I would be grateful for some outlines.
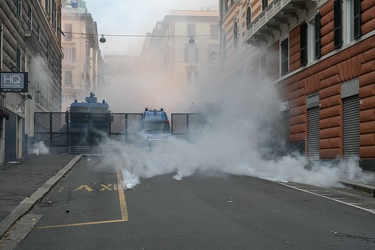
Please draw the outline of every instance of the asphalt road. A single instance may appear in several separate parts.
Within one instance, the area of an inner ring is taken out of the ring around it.
[[[15,249],[172,249],[365,249],[375,249],[375,214],[317,195],[292,188],[273,182],[250,177],[215,174],[196,175],[177,181],[170,174],[142,180],[133,190],[122,191],[117,172],[100,166],[96,158],[81,160],[53,189],[40,204],[36,207],[16,225],[9,235],[8,248],[18,240],[21,240]],[[350,193],[351,198],[360,197],[361,194]],[[342,194],[346,190],[339,190]]]

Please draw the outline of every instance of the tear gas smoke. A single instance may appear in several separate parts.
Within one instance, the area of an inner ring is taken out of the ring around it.
[[[280,102],[275,89],[271,83],[251,83],[251,90],[245,85],[240,85],[230,91],[224,91],[225,95],[219,98],[220,102],[214,105],[208,106],[201,111],[207,122],[200,129],[191,135],[192,139],[188,141],[172,137],[149,148],[148,143],[128,144],[124,145],[115,141],[108,140],[103,148],[106,163],[121,169],[123,176],[123,183],[126,188],[131,188],[140,183],[140,179],[165,174],[174,174],[174,178],[178,180],[196,173],[223,173],[252,176],[271,180],[284,181],[290,181],[326,187],[336,185],[341,178],[352,180],[370,181],[369,177],[364,175],[354,159],[348,162],[343,161],[337,164],[316,162],[309,162],[307,158],[296,153],[280,155],[274,152],[285,152],[283,142],[276,137],[280,132]],[[142,138],[142,133],[138,133],[137,138]]]
[[[43,141],[39,141],[41,142],[37,142],[32,145],[32,150],[33,154],[39,155],[40,154],[47,154],[49,153],[49,149],[46,146]]]
[[[271,83],[251,82],[251,77],[247,80],[235,79],[229,83],[221,82],[210,74],[199,68],[200,81],[192,91],[167,81],[152,72],[147,80],[144,74],[138,79],[135,75],[133,79],[112,75],[113,79],[122,79],[100,94],[110,104],[112,112],[141,112],[146,108],[164,108],[168,112],[180,112],[199,111],[207,121],[189,137],[192,139],[188,141],[172,137],[149,148],[143,132],[130,133],[132,143],[125,144],[109,139],[102,145],[103,165],[121,169],[123,176],[123,183],[126,188],[134,188],[142,179],[164,174],[172,174],[176,180],[198,173],[222,173],[253,176],[270,180],[291,181],[321,186],[335,186],[340,178],[365,181],[367,177],[362,173],[355,160],[336,164],[312,162],[297,153],[286,154],[285,146],[281,138],[280,113],[280,101],[276,90]],[[152,9],[149,16],[145,11],[150,2],[142,0],[130,3],[126,2],[110,1],[115,7],[105,6],[110,18],[105,15],[101,2],[97,1],[98,15],[94,9],[95,1],[88,3],[88,10],[93,14],[93,18],[98,21],[99,33],[108,33],[109,27],[119,27],[111,34],[140,34],[141,29],[144,34],[154,28],[156,22],[163,19],[170,9],[192,9],[176,1],[164,0]],[[115,43],[112,36],[101,48],[103,52],[112,54],[121,53],[131,54],[140,50],[142,43],[137,40],[136,45],[130,41]],[[123,23],[133,23],[124,28],[132,30],[123,30],[124,25],[113,24],[108,20],[120,20],[124,17]],[[199,6],[211,5],[211,1],[187,1]],[[118,18],[114,18],[113,8],[121,10]],[[151,20],[146,17],[152,17],[157,11],[161,16]],[[100,31],[102,23],[108,25],[105,32]],[[139,12],[133,10],[142,10],[142,24],[139,19]],[[131,10],[131,13],[123,15],[125,10]]]
[[[48,72],[48,66],[42,57],[38,56],[36,56],[32,58],[30,62],[29,77],[34,85],[36,91],[40,91],[41,95],[48,93],[48,87],[50,84],[51,79],[50,78],[47,72]]]

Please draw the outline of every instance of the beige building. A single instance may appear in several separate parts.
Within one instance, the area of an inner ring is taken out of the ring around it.
[[[285,139],[289,145],[294,146],[311,159],[332,159],[353,157],[359,160],[361,168],[375,171],[375,95],[374,60],[375,18],[373,14],[375,10],[375,2],[371,0],[309,0],[305,1],[291,0],[220,0],[220,16],[222,35],[222,76],[226,79],[228,84],[235,84],[235,79],[241,79],[251,87],[250,77],[259,81],[266,79],[279,89],[286,133]]]
[[[100,75],[100,67],[102,64],[102,60],[97,33],[97,25],[90,14],[85,7],[75,6],[68,4],[62,8],[62,47],[64,54],[64,58],[62,62],[62,107],[61,111],[65,111],[76,98],[79,101],[84,101],[87,96],[92,92],[96,93],[99,92],[100,84],[101,80]]]
[[[219,32],[218,28],[219,14],[215,8],[211,10],[198,11],[186,10],[172,10],[165,17],[163,21],[159,21],[152,32],[148,33],[144,43],[143,48],[138,66],[138,70],[145,76],[149,78],[144,80],[149,82],[148,87],[158,89],[156,99],[171,100],[175,104],[170,109],[177,111],[189,111],[193,106],[200,105],[205,101],[198,98],[193,93],[213,73],[218,72],[219,60],[218,56],[219,48]]]
[[[121,82],[124,77],[128,78],[133,77],[135,64],[139,56],[127,55],[117,55],[105,54],[103,60],[103,76],[104,80],[103,84],[106,86],[110,86],[114,84],[121,84]]]
[[[3,91],[0,95],[0,163],[18,160],[26,155],[28,147],[28,141],[32,142],[34,135],[34,112],[39,111],[59,111],[61,107],[61,61],[62,53],[60,44],[61,12],[61,4],[59,0],[34,1],[19,0],[15,1],[4,1],[0,1],[0,72],[5,73],[28,73],[28,88],[22,92],[13,92]],[[38,126],[38,121],[35,122]]]

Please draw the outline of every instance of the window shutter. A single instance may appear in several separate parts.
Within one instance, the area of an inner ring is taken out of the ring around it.
[[[21,0],[17,0],[17,15],[22,17],[22,9]]]
[[[268,0],[262,0],[262,11],[265,10],[265,9],[268,5]]]
[[[288,43],[288,39],[286,39],[281,42],[281,74],[284,75],[288,73]]]
[[[300,62],[302,66],[305,66],[307,63],[308,58],[307,57],[307,29],[308,27],[306,23],[304,23],[304,24],[300,26]]]
[[[195,48],[195,62],[198,62],[199,60],[199,49],[197,48]]]
[[[315,17],[315,58],[317,59],[321,57],[321,43],[320,38],[321,40],[320,31],[320,13],[318,13]]]
[[[337,49],[341,47],[343,43],[342,38],[342,0],[334,0],[334,48]]]
[[[247,8],[246,18],[246,22],[247,28],[251,23],[251,11],[250,7]]]
[[[354,38],[359,38],[361,35],[361,0],[354,0]]]
[[[74,46],[72,49],[72,61],[76,61],[76,49]]]
[[[21,57],[20,59],[21,55],[21,52],[19,48],[17,48],[16,53],[16,61],[17,71],[20,72],[21,70]]]

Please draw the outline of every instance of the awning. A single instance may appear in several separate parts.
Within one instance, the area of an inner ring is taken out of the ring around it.
[[[0,108],[0,118],[4,118],[8,120],[9,120],[9,114],[4,108]]]

